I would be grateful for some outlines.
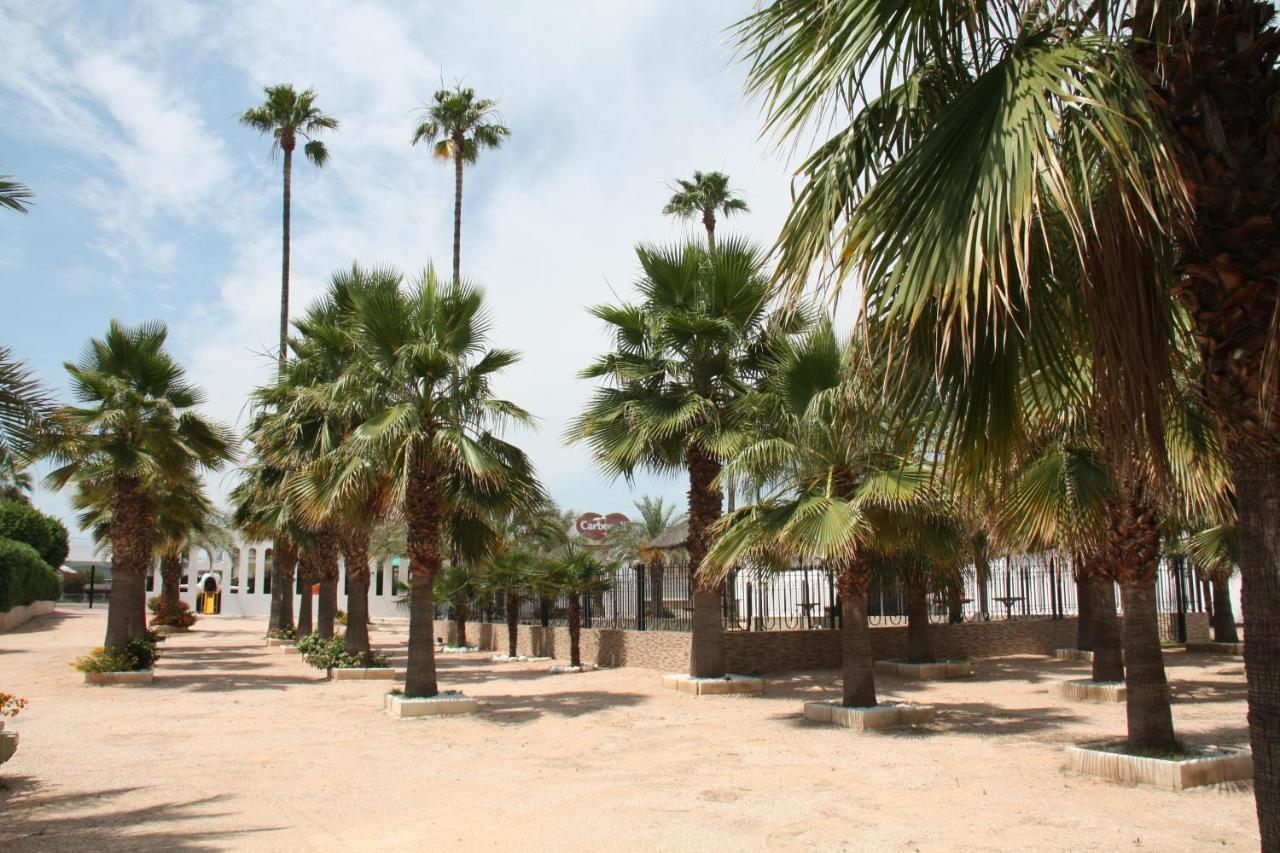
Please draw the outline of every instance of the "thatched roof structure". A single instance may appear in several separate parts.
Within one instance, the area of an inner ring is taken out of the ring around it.
[[[643,546],[648,549],[667,551],[685,548],[688,540],[688,521],[684,520],[667,528]]]

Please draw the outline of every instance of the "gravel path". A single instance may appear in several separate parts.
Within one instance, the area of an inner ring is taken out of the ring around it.
[[[86,688],[70,661],[102,640],[104,611],[58,612],[0,637],[0,688],[28,697],[31,707],[9,726],[21,732],[21,749],[0,771],[0,850],[614,850],[1115,850],[1257,849],[1251,785],[1209,787],[1178,793],[1101,782],[1062,771],[1062,748],[1073,741],[1124,733],[1124,706],[1065,705],[1047,695],[1048,681],[1087,675],[1087,665],[1028,657],[979,661],[970,680],[921,686],[898,679],[880,679],[883,697],[936,703],[939,720],[929,728],[865,735],[809,724],[800,715],[802,699],[836,696],[834,673],[803,673],[770,681],[764,698],[694,697],[660,690],[659,673],[633,668],[551,676],[543,663],[489,663],[490,652],[441,657],[441,683],[483,699],[479,715],[398,722],[380,712],[387,681],[326,682],[296,656],[263,646],[264,621],[212,617],[166,642],[153,686]],[[1179,732],[1191,742],[1246,743],[1243,672],[1240,660],[1173,652],[1167,654]],[[404,627],[380,624],[373,639],[404,666]]]

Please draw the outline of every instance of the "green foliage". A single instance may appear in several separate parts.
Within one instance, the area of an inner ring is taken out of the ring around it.
[[[166,625],[181,628],[188,628],[197,621],[197,617],[191,611],[187,602],[180,600],[174,602],[161,596],[149,599],[148,606],[152,614],[151,625]]]
[[[57,569],[65,561],[69,548],[68,531],[58,519],[43,513],[28,504],[16,501],[0,502],[0,537],[26,543],[34,548],[46,564]]]
[[[40,554],[29,544],[6,538],[0,538],[0,612],[4,612],[16,606],[25,606],[37,601],[57,600],[61,596],[62,582],[58,573],[41,559]]]
[[[81,672],[94,673],[138,671],[152,668],[160,653],[158,648],[159,636],[149,631],[143,636],[129,641],[123,650],[116,651],[98,647],[89,654],[76,660],[73,667]]]
[[[317,634],[311,634],[298,641],[297,648],[306,663],[316,668],[328,671],[337,668],[359,668],[367,666],[361,655],[346,652],[344,636],[338,635],[325,639]],[[385,654],[371,653],[368,667],[389,667],[389,660]]]
[[[267,638],[281,640],[295,640],[297,637],[296,630],[292,628],[276,629],[271,631],[267,634]]]

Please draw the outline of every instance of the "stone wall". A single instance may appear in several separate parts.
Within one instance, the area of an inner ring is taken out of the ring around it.
[[[33,618],[53,612],[56,602],[47,600],[45,601],[37,601],[25,606],[18,605],[5,612],[0,612],[0,633],[16,628]]]
[[[933,625],[935,648],[940,657],[973,659],[1022,654],[1047,655],[1055,649],[1075,646],[1077,619],[1030,619]],[[727,670],[744,674],[764,674],[840,667],[840,632],[826,631],[799,631],[727,632],[725,638]],[[687,670],[691,637],[688,632],[642,631],[584,628],[581,633],[581,655],[584,662],[610,666],[631,666],[673,671]],[[517,653],[567,659],[569,654],[568,628],[520,625],[518,631]],[[878,660],[905,656],[906,626],[886,626],[872,628],[873,653]],[[483,649],[506,653],[507,647],[506,625],[468,622],[467,641]],[[1209,623],[1206,614],[1187,614],[1188,641],[1203,641],[1209,638]],[[435,636],[456,643],[455,627],[452,622],[436,621]]]

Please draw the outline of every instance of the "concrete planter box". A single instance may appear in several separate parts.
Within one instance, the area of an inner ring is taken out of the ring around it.
[[[552,659],[550,657],[542,656],[529,656],[523,655],[511,656],[503,654],[496,654],[492,656],[491,661],[495,663],[508,662],[544,662]]]
[[[384,695],[384,709],[393,716],[402,719],[429,716],[458,715],[473,713],[478,710],[478,700],[466,696],[457,692],[449,692],[426,698],[407,698],[403,696],[389,693]]]
[[[1071,648],[1060,648],[1054,650],[1053,657],[1057,659],[1080,662],[1092,663],[1094,655],[1092,651],[1088,651]]]
[[[282,652],[292,654],[299,654],[298,650],[296,645],[292,644],[285,644],[278,647]]]
[[[583,664],[578,666],[554,664],[548,668],[548,672],[555,674],[564,674],[594,671],[597,667],[591,664]]]
[[[150,629],[161,636],[167,636],[175,634],[189,633],[189,627],[183,627],[168,625],[154,625]]]
[[[33,618],[53,612],[57,603],[53,601],[38,601],[27,605],[18,605],[5,612],[0,613],[0,632],[2,632],[16,628]]]
[[[296,640],[292,639],[278,638],[267,637],[265,643],[267,647],[286,647],[296,645]]]
[[[764,681],[760,678],[749,676],[732,674],[717,678],[701,678],[679,673],[663,675],[663,687],[696,696],[705,695],[758,695],[762,692]]]
[[[1185,649],[1189,652],[1203,652],[1228,655],[1242,656],[1244,652],[1244,643],[1208,642],[1188,642]]]
[[[1180,790],[1186,788],[1218,783],[1251,779],[1253,775],[1253,759],[1249,750],[1210,746],[1196,748],[1197,756],[1178,760],[1138,756],[1112,751],[1124,741],[1099,741],[1067,747],[1067,768],[1077,772],[1122,782],[1147,784]]]
[[[0,764],[7,762],[14,754],[18,748],[19,740],[19,734],[16,732],[6,732],[0,731]]]
[[[1124,682],[1095,682],[1089,679],[1077,679],[1053,683],[1050,687],[1050,694],[1058,698],[1070,701],[1094,703],[1121,703],[1126,701],[1127,689]]]
[[[334,681],[357,680],[395,680],[395,669],[391,667],[377,667],[357,668],[336,668],[332,670],[332,677]]]
[[[902,661],[885,661],[874,662],[875,674],[890,675],[921,680],[942,680],[972,676],[972,664],[966,660],[950,660],[925,663],[910,663]]]
[[[844,727],[859,731],[929,723],[935,719],[936,711],[933,706],[901,703],[882,703],[872,708],[856,708],[844,707],[837,701],[813,701],[804,703],[804,718],[810,721]]]
[[[445,645],[437,647],[437,653],[446,654],[480,652],[479,646],[463,646]]]
[[[149,669],[145,670],[116,672],[84,672],[84,683],[88,685],[140,685],[151,684],[154,679],[154,670]]]

